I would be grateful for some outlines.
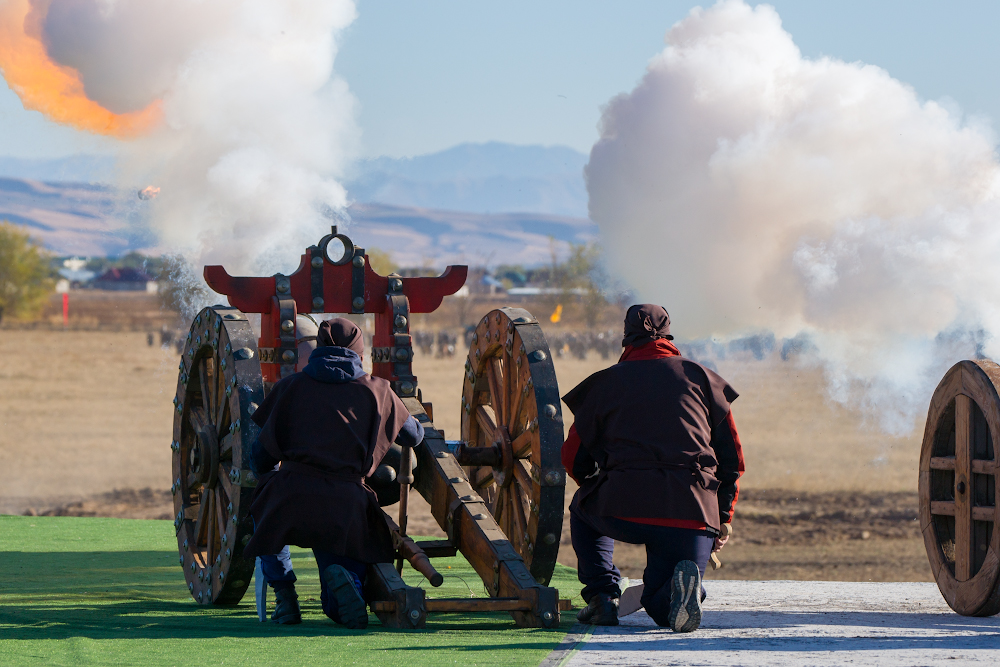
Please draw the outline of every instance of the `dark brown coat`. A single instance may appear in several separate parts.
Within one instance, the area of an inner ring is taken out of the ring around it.
[[[600,473],[584,481],[575,499],[581,509],[603,516],[682,519],[703,522],[717,531],[721,526],[717,493],[719,482],[715,475],[718,463],[711,445],[713,429],[723,424],[738,393],[715,373],[681,356],[636,361],[624,361],[592,375],[567,394],[563,400],[575,415],[575,426],[582,445],[599,465]]]
[[[278,382],[252,418],[261,427],[259,442],[268,458],[282,461],[280,470],[262,474],[249,509],[257,528],[244,553],[249,557],[276,553],[287,544],[319,549],[367,563],[392,561],[392,542],[375,495],[362,480],[376,469],[410,414],[385,380],[366,375],[341,383],[320,382],[306,373],[297,373]]]

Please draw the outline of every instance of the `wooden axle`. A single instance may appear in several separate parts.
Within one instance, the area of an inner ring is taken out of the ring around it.
[[[502,463],[502,455],[499,448],[495,445],[484,447],[469,447],[467,442],[459,442],[454,455],[459,464],[463,466],[486,467],[499,467]]]

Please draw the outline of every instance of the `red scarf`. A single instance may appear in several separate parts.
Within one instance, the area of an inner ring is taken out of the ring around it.
[[[680,352],[668,339],[655,339],[638,347],[626,346],[619,360],[619,363],[628,360],[645,360],[660,359],[675,356],[680,356]]]

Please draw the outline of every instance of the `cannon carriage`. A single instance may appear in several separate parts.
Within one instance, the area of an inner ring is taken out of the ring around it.
[[[220,266],[205,266],[204,276],[211,289],[228,297],[229,305],[204,308],[193,320],[179,365],[172,443],[172,485],[179,556],[189,591],[198,603],[232,605],[243,599],[255,567],[242,553],[254,529],[247,510],[257,481],[246,457],[258,429],[250,418],[275,382],[295,371],[298,360],[297,315],[306,313],[373,314],[372,375],[385,378],[425,430],[424,443],[414,452],[396,451],[394,468],[381,467],[369,481],[383,505],[400,500],[398,524],[386,515],[397,549],[398,563],[371,565],[365,591],[373,611],[387,627],[422,628],[429,612],[508,611],[520,626],[553,627],[568,606],[548,584],[555,566],[563,520],[565,477],[559,454],[563,433],[559,393],[549,349],[536,319],[524,309],[500,308],[485,315],[475,327],[464,371],[461,439],[447,443],[442,432],[434,428],[432,403],[425,402],[412,368],[411,314],[431,312],[466,282],[467,266],[451,266],[439,277],[381,276],[373,271],[363,250],[335,228],[316,245],[307,249],[295,273],[265,277],[232,277]],[[406,585],[399,574],[405,560],[436,586],[442,581],[431,560],[461,552],[482,579],[490,598],[428,599],[423,589]],[[406,536],[407,498],[412,487],[425,498],[448,539],[419,542]],[[246,314],[260,313],[259,338]]]

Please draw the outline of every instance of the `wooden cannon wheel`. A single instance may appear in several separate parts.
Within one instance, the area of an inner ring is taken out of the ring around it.
[[[934,392],[930,405],[921,451],[919,481],[920,523],[930,564],[940,590],[950,607],[959,614],[970,616],[988,616],[1000,613],[1000,529],[1000,509],[996,502],[1000,474],[996,455],[1000,448],[1000,366],[990,360],[960,361],[948,371]]]
[[[254,568],[253,561],[242,559],[242,551],[253,530],[246,520],[255,481],[244,453],[258,430],[249,417],[263,399],[264,391],[255,336],[244,314],[234,308],[215,306],[201,311],[192,323],[180,365],[175,405],[172,450],[174,521],[181,564],[192,596],[200,603],[237,604],[249,585]]]
[[[471,484],[484,499],[497,522],[538,583],[547,584],[553,572],[559,547],[564,509],[565,475],[560,456],[563,434],[559,391],[549,349],[538,323],[528,311],[516,308],[502,308],[491,312],[480,321],[472,337],[465,372],[462,402],[462,440],[473,459],[479,448],[483,464],[466,467]]]

